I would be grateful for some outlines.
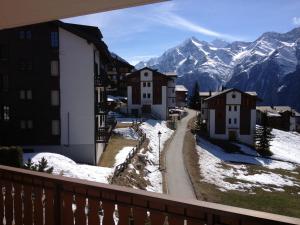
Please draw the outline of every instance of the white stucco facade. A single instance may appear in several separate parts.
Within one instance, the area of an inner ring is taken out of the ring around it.
[[[127,95],[128,99],[127,104],[127,113],[130,114],[135,114],[132,112],[137,111],[140,116],[142,116],[142,110],[143,106],[147,106],[151,108],[151,110],[150,114],[156,118],[159,119],[166,120],[168,117],[168,110],[171,104],[168,99],[168,98],[173,96],[174,94],[174,103],[175,101],[175,92],[173,93],[170,88],[166,86],[162,86],[161,95],[162,93],[162,100],[161,104],[153,104],[153,96],[154,98],[153,91],[153,78],[154,74],[151,70],[145,69],[146,70],[141,70],[139,74],[140,74],[140,104],[133,104],[132,101],[132,88],[131,86],[127,86]],[[175,87],[175,82],[170,82],[170,84],[174,85],[174,89]]]
[[[225,118],[225,134],[217,134],[215,131],[215,125],[216,121],[215,116],[215,109],[208,109],[203,112],[208,114],[206,118],[208,122],[207,126],[209,135],[212,138],[225,140],[229,140],[234,133],[234,135],[236,140],[250,145],[254,145],[254,139],[256,123],[256,109],[252,109],[250,113],[250,134],[244,135],[240,134],[241,119],[240,114],[241,116],[240,108],[241,110],[241,100],[242,96],[240,92],[230,92],[226,93]],[[206,114],[203,115],[206,116]],[[207,107],[207,103],[206,104]]]

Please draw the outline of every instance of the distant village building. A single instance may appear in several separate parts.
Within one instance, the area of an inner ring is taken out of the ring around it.
[[[257,111],[257,124],[261,125],[262,115],[264,113],[266,113],[268,118],[269,125],[274,128],[283,130],[288,131],[296,131],[297,127],[297,115],[300,114],[295,111],[295,110],[288,106],[258,106],[256,107]]]
[[[111,62],[107,67],[108,80],[109,80],[107,88],[107,93],[111,95],[120,96],[126,96],[127,92],[126,77],[127,74],[131,73],[134,68],[134,67],[125,60],[117,55],[113,53],[111,53],[112,58]]]
[[[238,141],[251,145],[255,144],[254,143],[254,138],[256,122],[256,108],[257,94],[254,92],[243,92],[237,89],[228,89],[221,92],[205,92],[199,93],[202,100],[201,109],[201,116],[202,122],[206,123],[208,133],[211,138],[218,139]]]
[[[175,89],[176,95],[176,106],[179,107],[186,107],[187,105],[187,97],[188,91],[184,85],[176,85]]]
[[[64,23],[60,21],[49,22],[0,31],[0,80],[4,82],[0,88],[0,145],[19,145],[34,151],[47,151],[66,155],[78,162],[93,164],[97,163],[108,139],[109,135],[107,116],[105,87],[107,79],[105,70],[110,58],[110,54],[105,44],[102,40],[102,35],[99,29],[95,27]]]
[[[169,113],[169,109],[174,108],[176,105],[175,82],[177,77],[176,73],[168,73],[164,74],[152,69],[146,67],[127,75],[127,113],[137,116],[147,115],[151,115],[156,118],[164,120],[168,119]]]

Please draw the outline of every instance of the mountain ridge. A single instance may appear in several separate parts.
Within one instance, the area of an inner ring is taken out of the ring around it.
[[[141,62],[136,65],[137,69],[147,66],[158,70],[162,72],[177,72],[178,76],[177,83],[185,85],[190,90],[192,90],[194,82],[198,82],[202,91],[217,90],[221,86],[234,87],[246,91],[256,91],[264,100],[263,104],[271,104],[286,103],[280,99],[285,97],[277,91],[284,82],[287,86],[292,84],[284,80],[287,75],[295,72],[298,67],[300,59],[300,29],[299,27],[285,33],[265,32],[252,42],[235,41],[230,43],[220,40],[215,40],[211,42],[201,41],[194,37],[188,38],[178,45],[165,51],[161,56],[151,59],[145,62]],[[300,111],[300,105],[296,107]],[[297,75],[292,75],[293,78]]]

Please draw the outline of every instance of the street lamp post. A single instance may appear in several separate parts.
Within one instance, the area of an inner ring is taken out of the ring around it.
[[[161,157],[160,148],[160,142],[161,134],[162,134],[159,130],[158,132],[159,146],[159,170],[161,170],[161,158],[160,155]]]

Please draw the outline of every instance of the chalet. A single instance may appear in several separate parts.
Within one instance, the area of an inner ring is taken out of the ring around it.
[[[111,62],[107,67],[108,82],[109,81],[107,88],[107,93],[117,96],[126,96],[127,92],[126,77],[127,74],[131,73],[134,68],[134,66],[133,66],[125,60],[116,54],[112,53],[111,54]]]
[[[127,106],[127,113],[138,116],[145,115],[151,115],[156,118],[166,120],[169,115],[169,109],[176,107],[175,81],[177,76],[175,73],[169,73],[163,74],[155,70],[146,67],[132,73],[127,76],[127,97],[128,101]]]
[[[257,113],[257,124],[261,125],[262,123],[262,114],[265,113],[267,114],[269,126],[273,127],[274,128],[283,130],[288,131],[296,131],[297,125],[297,118],[296,118],[298,113],[295,110],[288,106],[258,106],[256,107]]]
[[[175,89],[176,95],[176,106],[181,107],[186,107],[187,103],[187,97],[188,91],[184,85],[176,85]]]
[[[208,133],[211,138],[227,140],[234,140],[242,142],[250,145],[254,145],[254,138],[256,122],[256,108],[257,94],[254,92],[243,92],[237,89],[228,89],[221,92],[207,93],[212,95],[205,98],[202,110],[203,110],[203,116],[201,115],[202,119],[207,125],[207,129]]]
[[[108,136],[108,130],[105,87],[106,83],[106,66],[110,60],[110,55],[106,45],[102,40],[102,35],[99,29],[95,27],[71,24],[57,21],[43,23],[0,31],[0,47],[1,51],[0,66],[0,79],[2,84],[0,88],[0,114],[0,145],[19,145],[32,151],[43,151],[54,152],[66,155],[77,161],[92,164],[96,164],[105,146]]]

